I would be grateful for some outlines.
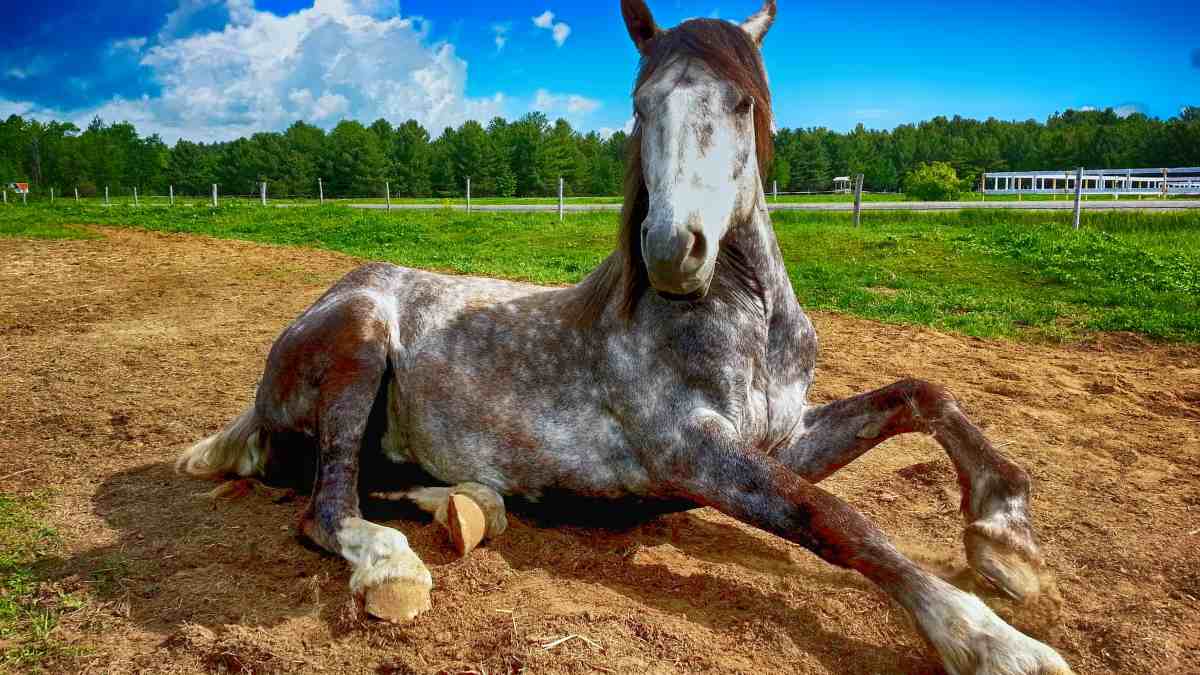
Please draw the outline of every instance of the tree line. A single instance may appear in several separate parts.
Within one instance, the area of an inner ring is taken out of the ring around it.
[[[575,130],[566,120],[552,121],[537,111],[512,122],[497,117],[485,126],[472,120],[434,137],[414,119],[395,126],[382,118],[368,126],[347,119],[328,131],[300,120],[283,132],[262,132],[228,142],[200,143],[181,139],[171,148],[158,135],[140,136],[133,124],[95,119],[83,130],[67,122],[43,122],[14,115],[0,124],[0,182],[30,182],[36,191],[54,187],[62,195],[77,187],[84,196],[101,193],[107,185],[117,195],[136,186],[143,193],[165,193],[169,184],[180,194],[206,195],[215,182],[224,194],[256,194],[260,180],[268,182],[272,196],[316,196],[318,177],[324,181],[326,196],[379,196],[388,181],[393,195],[411,197],[458,197],[471,177],[473,195],[507,197],[556,195],[560,176],[567,195],[620,195],[627,138],[623,131],[607,137]],[[1200,165],[1200,107],[1189,107],[1167,120],[1136,114],[1121,116],[1112,111],[1070,111],[1052,116],[1044,122],[938,118],[889,130],[868,130],[861,124],[846,134],[823,128],[779,129],[775,136],[776,157],[766,182],[777,181],[780,191],[826,191],[835,176],[863,174],[869,190],[897,191],[909,174],[934,161],[951,165],[965,184],[974,185],[983,171],[1089,168],[1121,168]]]

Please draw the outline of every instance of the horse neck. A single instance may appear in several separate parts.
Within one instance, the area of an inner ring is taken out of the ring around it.
[[[797,304],[794,295],[766,204],[766,198],[760,185],[757,193],[752,214],[746,222],[733,225],[727,238],[727,242],[738,248],[746,263],[755,273],[761,286],[761,293],[765,311],[770,315],[780,311],[785,311]]]

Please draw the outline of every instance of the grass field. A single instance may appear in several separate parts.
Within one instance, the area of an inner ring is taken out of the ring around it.
[[[1135,331],[1158,339],[1200,342],[1200,212],[1167,213],[1101,212],[1086,214],[1085,227],[1076,233],[1067,226],[1068,213],[966,211],[929,214],[873,213],[855,230],[847,213],[776,213],[775,224],[796,293],[806,307],[854,314],[887,322],[926,325],[982,337],[1071,340],[1093,331]],[[93,236],[72,224],[93,223],[332,249],[367,258],[417,267],[554,284],[577,282],[611,250],[616,223],[614,213],[574,213],[562,224],[552,214],[358,211],[339,206],[303,210],[238,207],[184,210],[111,208],[67,205],[0,208],[0,236],[70,237]]]
[[[781,203],[848,203],[853,201],[852,194],[813,194],[783,195],[769,201]],[[555,205],[559,202],[556,197],[507,198],[477,197],[472,199],[472,205]],[[392,204],[413,204],[450,207],[465,205],[465,197],[443,198],[410,198],[393,196]],[[326,196],[326,204],[382,204],[386,201],[381,192],[378,196],[350,197]],[[567,204],[620,204],[623,198],[619,196],[587,196],[583,197],[566,197]],[[218,199],[221,206],[260,205],[259,196],[245,196],[223,195]],[[208,195],[194,196],[178,195],[176,199],[176,206],[207,207],[212,203]],[[863,201],[870,202],[905,201],[905,195],[896,193],[879,194],[869,193],[863,195]],[[315,198],[272,198],[268,202],[277,205],[316,205],[320,202]],[[171,203],[166,195],[143,195],[138,202],[140,206],[167,206]],[[131,193],[111,196],[111,204],[117,206],[132,206],[134,202]],[[82,198],[80,204],[86,206],[103,206],[104,200],[103,196]],[[48,196],[29,197],[29,205],[51,205]],[[71,206],[75,204],[73,196],[60,197],[53,203],[57,206]],[[9,195],[11,205],[20,204],[19,199]]]
[[[817,194],[785,194],[775,198],[768,195],[768,202],[781,204],[852,203],[853,195],[843,193],[821,193]],[[955,201],[969,202],[978,201],[1072,201],[1072,195],[982,195],[976,192],[964,192]],[[555,205],[559,201],[555,197],[509,198],[477,197],[471,201],[476,205]],[[424,205],[449,207],[466,205],[464,197],[412,198],[392,196],[392,204]],[[921,201],[901,193],[864,193],[862,201],[871,203]],[[327,196],[326,204],[384,204],[382,193],[376,196],[350,197]],[[579,205],[618,204],[623,200],[618,196],[585,196],[581,197],[567,197],[566,203]],[[261,204],[258,195],[220,195],[220,206],[252,206]],[[208,195],[177,195],[176,206],[208,208],[212,200]],[[315,198],[286,198],[270,197],[269,202],[275,205],[316,205],[320,202]],[[170,206],[167,195],[143,195],[138,199],[141,206]],[[115,206],[132,206],[134,202],[131,193],[112,194],[111,204]],[[80,204],[86,206],[100,206],[104,204],[104,197],[82,197]],[[50,205],[48,195],[29,196],[29,205]],[[1084,201],[1114,201],[1110,195],[1084,195]],[[69,195],[65,198],[59,196],[54,203],[58,206],[74,205],[74,198]],[[1166,199],[1196,199],[1195,196],[1172,195]],[[20,204],[19,197],[9,194],[10,205]],[[1139,196],[1123,195],[1121,201],[1137,201]],[[1163,199],[1156,195],[1146,195],[1145,199]]]
[[[21,672],[35,666],[39,661],[65,649],[52,635],[60,614],[78,606],[76,600],[66,596],[47,597],[39,582],[38,563],[57,550],[59,543],[58,534],[44,524],[41,514],[45,507],[42,499],[36,496],[16,497],[0,492],[0,672]]]

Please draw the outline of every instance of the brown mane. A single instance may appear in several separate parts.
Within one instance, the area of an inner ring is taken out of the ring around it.
[[[761,175],[766,175],[773,153],[771,97],[759,49],[744,29],[727,21],[711,19],[692,19],[654,37],[645,48],[634,90],[644,84],[661,67],[681,58],[689,57],[701,60],[717,75],[733,83],[754,99],[754,118],[757,158]],[[648,212],[648,193],[644,178],[641,157],[642,128],[638,120],[627,142],[624,203],[622,211],[617,250],[580,285],[584,295],[578,318],[579,324],[588,325],[598,319],[614,294],[621,292],[620,315],[626,318],[632,317],[639,300],[650,286],[642,254],[640,227]],[[753,274],[732,263],[741,256],[734,243],[729,237],[722,244],[717,270],[731,270],[753,282]]]

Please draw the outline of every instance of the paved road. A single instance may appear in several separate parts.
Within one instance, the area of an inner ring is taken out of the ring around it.
[[[1031,201],[1027,202],[1007,201],[973,202],[866,202],[862,204],[863,211],[909,211],[916,212],[955,211],[967,209],[1034,210],[1071,210],[1073,206],[1072,200],[1057,201]],[[1170,211],[1186,209],[1200,209],[1200,200],[1150,200],[1140,201],[1124,200],[1118,201],[1092,200],[1083,202],[1083,210],[1131,210]],[[852,211],[852,203],[779,203],[767,205],[770,211]],[[505,204],[501,205],[473,205],[471,210],[485,212],[557,212],[557,206],[552,204]],[[621,204],[591,204],[567,203],[563,209],[568,212],[619,211]],[[440,204],[393,204],[393,210],[435,210],[447,207]],[[348,204],[352,208],[386,210],[385,204]],[[465,210],[465,205],[455,204],[449,207],[455,210]]]

